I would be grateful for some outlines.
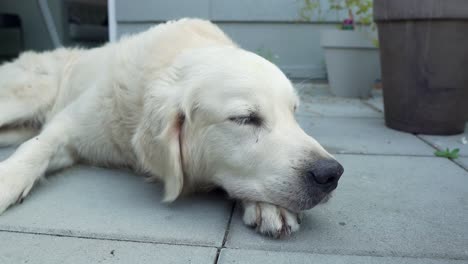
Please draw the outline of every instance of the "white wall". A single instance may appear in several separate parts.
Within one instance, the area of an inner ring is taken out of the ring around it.
[[[310,14],[311,21],[304,21],[301,17],[301,10],[304,6],[304,0],[168,0],[115,0],[116,30],[117,39],[123,35],[141,31],[155,24],[183,17],[195,17],[209,19],[216,23],[244,48],[256,52],[261,51],[278,55],[275,61],[291,78],[326,78],[326,73],[324,67],[323,56],[319,37],[321,29],[335,28],[339,19],[338,14],[332,12],[322,13],[315,11]],[[324,10],[328,1],[321,0]]]

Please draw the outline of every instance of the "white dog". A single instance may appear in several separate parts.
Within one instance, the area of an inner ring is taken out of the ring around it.
[[[17,60],[0,66],[0,146],[21,144],[12,156],[0,163],[0,213],[27,195],[35,183],[48,172],[59,170],[80,162],[103,166],[127,166],[165,182],[165,202],[173,201],[181,194],[197,188],[222,187],[231,197],[241,200],[245,210],[243,220],[248,226],[255,226],[259,232],[277,237],[289,234],[299,229],[299,212],[310,208],[325,200],[336,187],[343,170],[342,166],[313,139],[300,128],[293,115],[299,101],[290,82],[277,67],[263,58],[239,48],[217,27],[208,21],[185,19],[153,27],[147,31],[95,49],[62,49],[41,53],[25,52]]]

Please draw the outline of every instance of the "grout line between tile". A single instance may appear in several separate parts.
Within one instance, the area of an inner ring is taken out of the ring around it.
[[[59,237],[72,238],[86,239],[93,240],[112,241],[121,242],[127,242],[147,244],[165,245],[176,246],[200,247],[207,248],[211,248],[216,249],[216,246],[212,246],[200,244],[177,243],[177,242],[173,243],[156,241],[149,241],[129,239],[110,238],[102,237],[92,237],[69,234],[71,235],[47,233],[36,232],[30,231],[24,231],[10,230],[0,229],[0,233],[4,232],[7,233],[28,234],[32,235],[45,236]]]
[[[420,255],[422,256],[400,255],[395,255],[375,254],[363,252],[361,253],[358,252],[349,254],[341,254],[338,252],[331,253],[327,252],[317,252],[301,250],[279,250],[259,248],[249,248],[233,247],[231,248],[225,248],[231,250],[246,250],[270,252],[293,253],[300,253],[309,254],[335,256],[346,256],[369,257],[376,257],[397,258],[401,258],[422,259],[445,260],[468,260],[468,257],[463,256],[463,257],[455,257],[446,256],[448,257],[436,256],[428,256]]]
[[[324,115],[319,113],[313,112],[315,113],[295,113],[295,116],[298,117],[311,118],[330,119],[381,119],[384,117],[380,116],[336,116]]]
[[[241,250],[271,251],[271,249],[265,249],[259,248],[251,249],[253,248],[230,247],[225,247],[226,239],[223,239],[223,245],[219,247],[203,245],[198,245],[182,243],[170,243],[160,242],[144,241],[125,239],[102,238],[90,237],[71,235],[67,235],[53,234],[33,232],[17,231],[7,230],[0,230],[0,232],[10,233],[27,234],[43,236],[62,237],[96,240],[108,241],[125,242],[139,243],[146,244],[165,245],[172,246],[180,246],[197,247],[206,248],[217,249],[217,252],[214,263],[217,264],[219,259],[220,249]],[[468,260],[468,257],[451,257],[431,256],[427,256],[395,255],[373,254],[364,252],[362,253],[357,252],[350,254],[341,254],[338,252],[331,253],[329,252],[314,252],[302,250],[289,250],[283,251],[280,252],[289,253],[303,253],[310,254],[327,255],[350,256],[359,256],[382,257],[399,257],[403,258],[426,259],[458,260]],[[233,214],[236,205],[233,205],[230,218],[228,227],[229,227]],[[225,237],[227,239],[228,231],[227,229],[225,233]]]
[[[227,240],[227,239],[230,229],[232,219],[235,209],[237,203],[235,202],[234,202],[231,209],[230,216],[227,223],[225,232],[222,243],[221,247],[218,247],[217,250],[216,256],[214,262],[214,264],[217,264],[219,260],[219,256],[221,252],[221,249],[225,248],[225,244]]]
[[[383,111],[380,110],[380,109],[369,103],[368,103],[367,99],[360,99],[360,102],[365,106],[375,111],[376,112],[381,113],[379,114],[384,114]]]
[[[436,150],[440,150],[440,149],[429,141],[424,138],[423,137],[419,135],[414,135],[422,141]],[[457,166],[464,170],[468,172],[468,168],[466,168],[460,163],[455,160],[451,159],[447,159],[449,160]]]
[[[414,134],[415,136],[428,145],[436,150],[438,150],[440,149],[429,141],[420,136],[421,135]],[[364,100],[362,100],[363,103],[368,106],[379,112],[384,113],[381,110],[368,102]],[[460,163],[456,160],[449,160],[464,170],[468,172],[468,168],[466,168]],[[433,157],[429,155],[428,155],[427,157]],[[416,156],[414,155],[409,155],[412,156]]]
[[[465,167],[464,164],[463,164],[458,160],[460,159],[455,159],[457,160],[452,160],[453,162],[468,172],[468,167]],[[464,158],[463,156],[462,158]]]
[[[328,152],[334,155],[341,155],[346,156],[344,155],[351,156],[366,156],[387,157],[408,157],[425,158],[429,158],[440,159],[440,157],[437,157],[432,154],[398,154],[392,153],[388,154],[384,153],[370,153],[350,152],[338,152],[330,151]],[[453,160],[451,161],[455,163],[459,166],[468,171],[468,169],[465,169],[462,165],[457,162],[457,160]],[[420,139],[416,134],[415,136],[419,139]],[[460,158],[464,158],[466,157],[462,157]],[[432,145],[429,146],[433,147]]]
[[[382,110],[375,106],[371,104],[367,101],[365,100],[361,100],[362,103],[367,106],[380,113],[384,114],[384,112]]]
[[[225,248],[225,244],[230,230],[231,223],[236,206],[236,202],[234,202],[231,207],[230,214],[226,227],[222,243],[220,247],[204,245],[183,243],[173,243],[154,241],[147,241],[127,239],[110,238],[100,237],[102,238],[76,235],[71,234],[69,235],[57,234],[45,233],[29,231],[24,231],[10,230],[0,229],[0,233],[4,232],[7,233],[26,234],[42,236],[60,237],[71,238],[85,239],[94,240],[108,241],[125,242],[160,245],[179,246],[197,247],[208,248],[216,249],[216,254],[214,262],[215,264],[218,263],[219,256],[221,252],[221,249]]]
[[[350,152],[336,152],[330,151],[328,152],[334,155],[340,155],[359,156],[371,156],[394,157],[421,157],[438,158],[432,155],[416,154],[395,154],[375,153],[370,153]]]

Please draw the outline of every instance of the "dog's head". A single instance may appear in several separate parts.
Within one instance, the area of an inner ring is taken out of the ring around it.
[[[303,131],[295,120],[294,114],[299,102],[297,95],[289,80],[275,65],[252,53],[233,47],[195,49],[179,56],[168,75],[155,83],[159,87],[148,97],[153,97],[153,108],[145,110],[152,112],[154,117],[145,126],[154,133],[136,135],[143,138],[142,148],[146,148],[145,160],[166,182],[166,200],[174,200],[180,193],[184,184],[191,185],[202,182],[222,187],[232,196],[239,199],[272,203],[294,211],[309,209],[321,202],[336,188],[339,179],[343,172],[343,168],[318,142]]]

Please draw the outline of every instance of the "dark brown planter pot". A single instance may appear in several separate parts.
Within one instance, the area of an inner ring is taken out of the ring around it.
[[[433,134],[445,135],[463,133],[468,116],[468,0],[374,0],[374,18],[378,25],[384,94],[385,119],[388,127],[412,133]]]

